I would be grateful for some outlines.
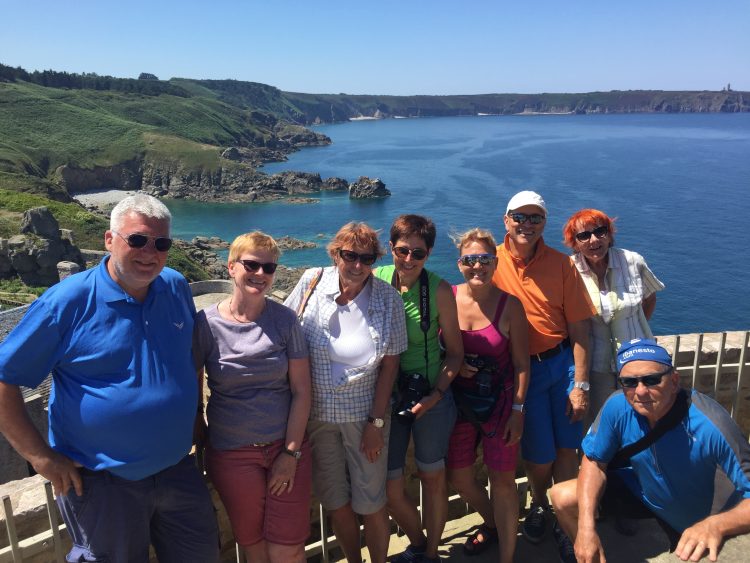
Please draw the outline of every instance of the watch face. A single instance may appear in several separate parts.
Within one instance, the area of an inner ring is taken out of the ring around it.
[[[378,418],[368,417],[368,421],[373,424],[376,428],[383,428],[384,426],[384,421],[382,418]]]
[[[584,391],[589,391],[590,387],[590,386],[589,382],[579,382],[575,384],[576,387]]]

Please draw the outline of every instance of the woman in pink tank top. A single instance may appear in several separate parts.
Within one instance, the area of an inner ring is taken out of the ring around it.
[[[479,553],[499,539],[500,563],[512,563],[515,547],[517,524],[519,515],[515,476],[519,444],[523,429],[524,414],[523,407],[529,378],[528,326],[523,307],[516,298],[498,289],[491,281],[497,262],[495,241],[488,231],[473,228],[456,241],[460,252],[458,266],[466,282],[454,287],[459,321],[466,356],[466,360],[453,383],[455,395],[459,395],[461,390],[475,391],[489,380],[492,392],[498,399],[488,420],[482,424],[459,417],[451,436],[447,462],[449,482],[464,500],[480,513],[485,522],[465,541],[464,550],[469,554]],[[492,503],[483,487],[477,481],[473,470],[480,441],[490,480]]]

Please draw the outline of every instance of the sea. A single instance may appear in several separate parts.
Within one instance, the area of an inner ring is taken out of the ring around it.
[[[173,235],[189,239],[197,235],[218,236],[230,242],[237,234],[258,229],[277,237],[285,235],[318,243],[318,248],[284,252],[281,262],[292,267],[330,264],[324,247],[341,225],[352,220],[363,221],[380,230],[385,244],[392,219],[405,212],[431,216],[439,230],[435,248],[426,266],[454,284],[462,281],[456,265],[457,253],[449,235],[477,226],[490,229],[499,240],[504,236],[502,217],[508,199],[518,191],[531,188],[544,196],[549,212],[544,242],[564,252],[561,228],[572,212],[592,206],[616,218],[616,245],[640,253],[666,288],[658,294],[657,305],[651,324],[656,335],[750,329],[750,114],[632,114],[624,115],[531,115],[390,119],[319,126],[314,129],[332,138],[330,146],[307,148],[292,154],[287,162],[266,164],[265,173],[293,170],[319,173],[323,178],[335,176],[352,181],[361,176],[382,179],[393,196],[379,200],[351,201],[346,193],[315,193],[316,203],[209,204],[186,201],[167,201],[174,217]]]

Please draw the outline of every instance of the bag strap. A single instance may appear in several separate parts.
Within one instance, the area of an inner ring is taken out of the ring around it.
[[[303,314],[310,298],[323,275],[324,269],[320,268],[319,270],[311,280],[310,284],[305,292],[301,301],[297,309],[297,315],[298,321],[302,321]]]
[[[679,389],[674,403],[665,416],[658,420],[656,424],[650,431],[637,441],[626,446],[617,451],[610,464],[614,468],[619,468],[628,466],[632,457],[649,447],[669,431],[677,426],[685,417],[688,413],[691,402],[690,397],[685,389]]]
[[[423,333],[424,339],[425,376],[427,379],[429,371],[428,364],[429,366],[427,347],[427,334],[431,325],[430,316],[430,306],[429,279],[427,271],[423,268],[420,273],[419,282],[419,301],[420,329]],[[391,284],[400,294],[400,285],[397,271],[394,266],[394,270],[391,279]]]

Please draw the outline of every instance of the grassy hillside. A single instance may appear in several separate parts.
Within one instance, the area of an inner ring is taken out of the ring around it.
[[[0,189],[0,238],[8,238],[19,233],[21,219],[24,211],[34,207],[46,206],[56,218],[61,228],[73,230],[75,244],[80,248],[96,250],[104,250],[104,233],[109,227],[108,220],[85,210],[75,203],[62,203],[39,196]],[[203,267],[192,260],[180,249],[175,246],[170,250],[167,265],[181,272],[190,281],[210,279],[210,275]]]

